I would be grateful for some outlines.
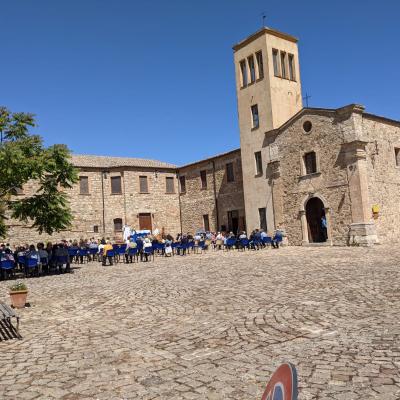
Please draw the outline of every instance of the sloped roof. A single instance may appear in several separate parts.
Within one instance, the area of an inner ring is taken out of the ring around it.
[[[197,164],[214,160],[218,158],[224,157],[241,151],[241,149],[239,148],[238,148],[222,153],[209,157],[186,164],[179,167],[179,169],[182,169]]]
[[[175,169],[178,167],[176,165],[156,160],[144,159],[139,158],[121,157],[102,156],[92,155],[72,155],[71,160],[72,164],[77,167],[98,168],[132,167],[153,168]]]
[[[336,109],[328,108],[320,108],[304,107],[288,120],[279,127],[265,132],[265,135],[275,134],[275,133],[283,131],[285,129],[297,120],[304,115],[309,114],[332,115],[342,112],[356,112],[360,113],[364,117],[381,121],[382,122],[389,123],[400,127],[400,121],[373,114],[367,113],[365,111],[365,106],[358,104],[350,104]]]
[[[232,47],[234,51],[236,51],[247,45],[249,43],[266,33],[267,33],[274,36],[282,38],[292,42],[297,43],[298,39],[295,37],[286,33],[278,31],[274,29],[267,27],[264,26],[259,30],[237,43]]]

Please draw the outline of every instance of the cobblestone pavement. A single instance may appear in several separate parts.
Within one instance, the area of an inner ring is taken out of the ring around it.
[[[256,252],[212,252],[169,259],[156,257],[155,262],[127,265],[122,264],[103,268],[96,262],[77,269],[71,274],[28,279],[29,301],[32,306],[20,311],[22,340],[0,341],[0,399],[259,399],[272,372],[281,362],[290,361],[299,369],[300,399],[400,399],[400,339],[399,308],[400,304],[399,253],[382,245],[372,249],[356,248],[295,248],[269,249]],[[7,282],[0,282],[0,301],[8,301]]]

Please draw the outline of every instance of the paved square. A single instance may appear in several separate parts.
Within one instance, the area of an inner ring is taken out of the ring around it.
[[[70,274],[28,279],[30,307],[20,311],[22,340],[0,342],[0,399],[260,399],[269,376],[281,362],[290,361],[298,367],[301,399],[400,399],[400,337],[399,309],[400,304],[399,253],[393,248],[378,246],[374,248],[287,248],[247,252],[218,252],[167,259],[156,256],[155,263],[121,264],[104,268],[97,263],[86,265]],[[8,301],[7,282],[0,282],[0,301]]]

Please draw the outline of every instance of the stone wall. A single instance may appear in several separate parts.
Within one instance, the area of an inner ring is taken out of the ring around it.
[[[395,148],[400,148],[400,124],[395,122],[366,115],[363,119],[363,130],[364,134],[368,140],[367,152],[368,156],[368,184],[371,216],[373,217],[372,206],[377,205],[379,208],[379,212],[373,219],[375,223],[379,241],[381,242],[392,241],[399,241],[400,237],[400,167],[396,166],[395,153]]]
[[[139,230],[138,213],[150,213],[152,217],[152,227],[162,232],[176,235],[180,230],[180,219],[178,187],[175,170],[158,170],[146,168],[111,168],[104,176],[102,169],[94,168],[80,169],[79,175],[89,177],[89,194],[80,194],[79,183],[68,191],[68,195],[74,219],[70,230],[58,233],[50,237],[44,234],[40,235],[28,225],[12,220],[8,221],[9,228],[7,241],[11,243],[20,243],[64,239],[94,238],[109,237],[116,240],[122,238],[122,233],[114,230],[114,219],[121,218],[123,224],[127,224]],[[111,176],[121,176],[122,188],[122,194],[111,194]],[[148,176],[148,193],[140,193],[139,186],[139,176]],[[174,178],[175,193],[166,194],[166,177]],[[34,183],[29,183],[24,188],[24,195],[30,195],[38,189]],[[94,231],[96,225],[99,232]],[[104,211],[104,225],[103,222],[103,209]]]
[[[239,214],[240,224],[239,229],[245,229],[245,216],[243,192],[243,185],[241,163],[240,150],[236,150],[231,152],[179,168],[179,172],[180,176],[184,176],[186,183],[186,192],[181,194],[181,204],[182,226],[183,232],[189,232],[193,233],[200,229],[204,229],[204,224],[203,215],[209,215],[210,231],[217,231],[224,227],[229,228],[228,219],[228,211],[237,210]],[[226,173],[226,163],[233,163],[234,173],[234,181],[228,183]],[[200,171],[205,170],[207,174],[207,188],[202,190]]]
[[[347,243],[349,225],[351,224],[351,203],[348,189],[346,163],[342,150],[343,139],[334,114],[329,115],[306,111],[302,116],[279,132],[273,131],[267,134],[265,146],[273,146],[274,157],[267,168],[267,181],[279,195],[274,195],[275,222],[277,227],[285,229],[290,245],[300,245],[307,241],[307,229],[303,232],[302,217],[308,198],[319,197],[323,202],[329,216],[329,240],[334,244],[343,245]],[[303,171],[302,160],[304,154],[315,150],[317,157],[317,173],[308,175]],[[313,124],[311,132],[307,133],[303,130],[304,121],[309,121]],[[272,171],[273,163],[278,163],[278,171]]]

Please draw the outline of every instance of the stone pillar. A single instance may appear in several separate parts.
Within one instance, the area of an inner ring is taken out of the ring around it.
[[[349,245],[354,244],[368,246],[377,243],[377,236],[374,222],[371,219],[371,212],[369,199],[368,186],[367,157],[365,148],[368,142],[356,140],[349,143],[345,144],[346,150],[347,168],[352,215],[352,222],[350,226],[349,239]]]
[[[306,215],[306,211],[304,210],[300,210],[300,215],[302,231],[302,245],[305,245],[309,243],[308,231],[308,227]]]

